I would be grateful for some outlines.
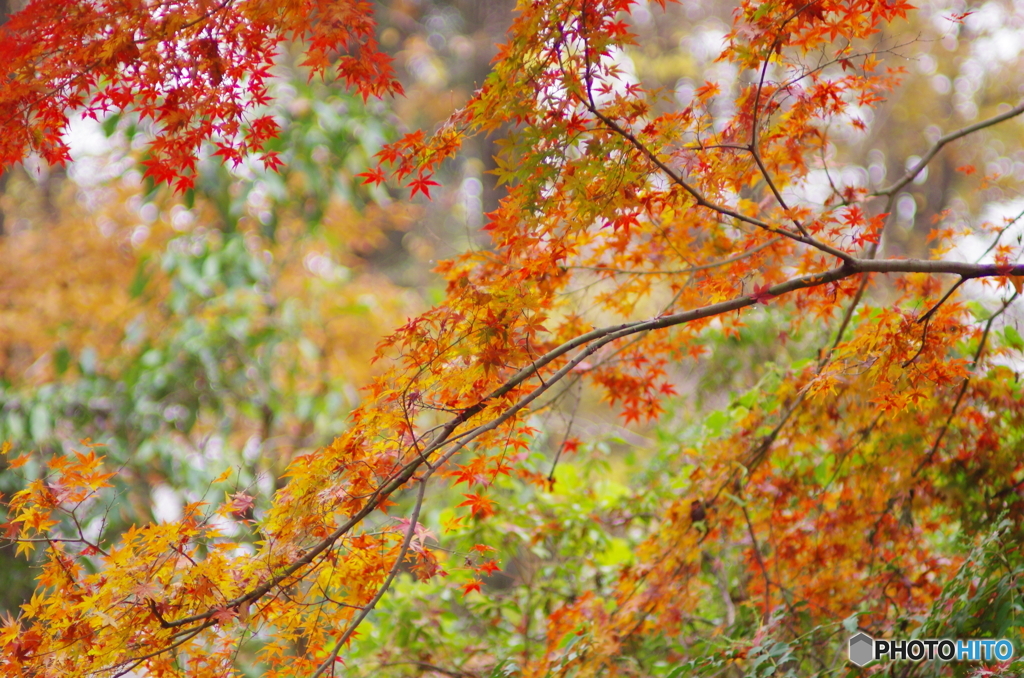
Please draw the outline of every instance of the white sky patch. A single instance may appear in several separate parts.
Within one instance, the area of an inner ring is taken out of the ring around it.
[[[991,244],[996,235],[991,233],[977,234],[973,233],[964,237],[955,244],[955,256],[965,262],[994,263],[995,248],[982,258],[985,251]],[[987,222],[1001,229],[1007,221],[1015,219],[1024,213],[1024,198],[1016,200],[990,205],[983,216],[983,221]],[[1024,238],[1024,218],[1020,218],[1008,228],[999,240],[1000,244],[1018,246]]]
[[[598,106],[609,103],[618,95],[625,95],[627,85],[634,85],[640,82],[638,78],[634,61],[629,55],[620,48],[614,47],[609,50],[609,54],[602,57],[599,72],[612,67],[617,68],[617,76],[613,79],[603,75],[599,81],[610,86],[611,91],[606,93],[601,92],[599,87],[595,84],[593,95]]]
[[[1024,36],[1020,33],[1024,25],[1024,18],[1019,12],[1019,3],[1014,3],[1012,12],[1002,3],[991,0],[975,10],[965,20],[965,25],[968,30],[977,34],[977,38],[971,41],[971,50],[973,55],[980,59],[991,63],[992,61],[1009,62],[1017,59],[1024,50]]]
[[[72,117],[68,130],[65,134],[65,141],[69,144],[72,161],[68,165],[68,176],[84,189],[95,188],[123,174],[134,167],[134,163],[123,155],[114,152],[118,144],[104,134],[100,122],[80,116]]]
[[[989,206],[984,215],[985,221],[1001,229],[1006,223],[1016,220],[999,239],[1000,244],[1008,245],[1019,252],[1024,236],[1024,198],[1000,203]],[[985,254],[996,236],[992,233],[976,234],[971,233],[959,240],[946,258],[981,263],[994,263],[995,255],[995,248]],[[1013,291],[975,284],[965,286],[964,297],[982,302],[986,308],[994,311]],[[1003,327],[1012,326],[1020,332],[1024,330],[1021,303],[1018,299],[994,325],[994,331],[1001,332]],[[993,363],[1007,366],[1016,371],[1024,370],[1024,359],[1005,356],[990,357]],[[1021,261],[1018,255],[1016,262]]]
[[[158,485],[152,489],[153,514],[158,523],[170,523],[179,520],[182,516],[183,506],[183,502],[177,491],[167,485]]]
[[[705,21],[701,29],[681,38],[679,46],[680,51],[700,62],[708,62],[718,58],[725,46],[728,29],[716,18],[712,18]]]

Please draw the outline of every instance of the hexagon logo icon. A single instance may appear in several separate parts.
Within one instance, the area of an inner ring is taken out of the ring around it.
[[[863,666],[873,660],[873,650],[874,642],[872,638],[864,633],[859,633],[849,638],[849,660],[853,663],[859,666]]]

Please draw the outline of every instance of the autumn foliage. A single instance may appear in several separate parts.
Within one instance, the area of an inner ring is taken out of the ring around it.
[[[5,133],[0,148],[0,162],[7,166],[34,152],[50,163],[63,163],[69,156],[63,137],[71,110],[93,117],[130,109],[155,128],[146,173],[181,190],[191,185],[200,144],[211,139],[226,162],[237,163],[254,152],[273,168],[279,161],[274,153],[264,152],[266,142],[279,132],[272,117],[260,114],[259,106],[268,102],[266,82],[278,48],[285,39],[307,41],[307,63],[312,73],[341,78],[367,97],[401,92],[401,87],[393,80],[387,57],[378,51],[368,2],[302,2],[284,6],[262,3],[205,2],[165,8],[147,2],[101,3],[56,1],[33,3],[6,23],[1,55],[6,81],[0,104]]]
[[[431,492],[454,491],[445,529],[463,535],[511,511],[499,494],[512,481],[538,494],[555,492],[558,461],[587,451],[570,424],[541,459],[536,414],[552,411],[577,390],[599,393],[629,427],[656,422],[682,388],[677,367],[705,360],[713,336],[738,342],[750,323],[773,317],[777,342],[810,336],[806,356],[766,376],[757,395],[739,398],[700,446],[676,446],[650,478],[650,502],[588,515],[619,537],[644,524],[632,557],[543,611],[542,642],[519,652],[511,669],[497,646],[459,675],[662,675],[685,663],[688,675],[824,675],[853,669],[834,653],[858,626],[877,637],[930,628],[933,636],[1010,628],[988,619],[964,568],[994,550],[1015,557],[1022,508],[1020,337],[1007,321],[1021,290],[1020,239],[998,242],[1013,223],[991,224],[964,212],[938,215],[927,251],[914,259],[886,247],[901,194],[926,179],[929,163],[1024,112],[1016,102],[963,127],[945,125],[902,174],[876,185],[850,180],[843,156],[905,74],[884,33],[916,10],[902,0],[743,0],[718,60],[739,74],[730,87],[707,80],[686,100],[644,87],[615,57],[633,46],[632,3],[622,0],[555,0],[521,4],[483,87],[436,132],[412,132],[383,149],[362,180],[430,197],[442,167],[476,136],[499,136],[496,176],[508,190],[484,225],[492,246],[438,264],[446,297],[384,337],[375,354],[380,372],[333,443],[291,461],[269,508],[254,517],[252,496],[232,487],[223,502],[188,504],[181,519],[96,537],[81,526],[102,509],[113,473],[92,444],[44,460],[47,470],[7,500],[6,536],[23,552],[44,551],[36,595],[0,630],[0,676],[235,676],[241,646],[258,638],[257,660],[266,676],[332,676],[370,613],[402,578],[445,583],[464,599],[490,595],[485,588],[502,566],[485,542],[449,557],[424,522]],[[132,113],[152,126],[145,171],[159,182],[190,188],[204,143],[230,164],[254,154],[273,167],[274,118],[261,113],[275,50],[286,40],[303,41],[313,77],[340,78],[365,97],[401,93],[376,40],[368,2],[84,3],[47,0],[31,3],[4,26],[0,43],[0,157],[7,166],[34,152],[52,164],[68,160],[62,135],[72,114]],[[960,610],[949,592],[963,584],[978,624],[943,630],[935,622]],[[1003,518],[973,556],[952,549],[954,526],[985,533]],[[569,531],[537,510],[531,545]],[[992,244],[977,262],[955,254],[955,245],[968,235]],[[964,171],[963,190],[978,192],[1003,178]],[[32,452],[7,452],[10,467],[36,462]],[[726,565],[744,572],[738,587],[726,580]],[[1002,601],[1001,583],[984,600]],[[217,492],[230,487],[227,468]]]

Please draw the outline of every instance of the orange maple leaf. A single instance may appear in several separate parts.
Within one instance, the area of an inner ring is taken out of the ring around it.
[[[494,501],[483,495],[473,494],[463,494],[467,499],[457,505],[460,507],[469,506],[472,514],[480,518],[485,518],[495,513],[494,506]]]

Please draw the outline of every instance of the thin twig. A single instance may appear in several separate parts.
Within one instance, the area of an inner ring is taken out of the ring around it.
[[[933,315],[954,293],[966,280],[965,278],[960,278],[935,305],[934,305],[924,314],[916,321],[920,323],[922,322],[927,323]]]
[[[758,245],[726,259],[706,264],[694,266],[682,269],[656,270],[636,270],[622,269],[603,266],[574,266],[566,267],[570,270],[585,270],[597,272],[608,272],[626,275],[683,275],[712,269],[738,262],[783,240],[781,237],[774,237]]]
[[[626,140],[654,165],[660,169],[672,182],[681,188],[693,198],[698,206],[706,208],[718,213],[755,226],[772,233],[778,233],[796,241],[810,246],[836,257],[845,262],[852,260],[852,255],[806,236],[743,214],[727,207],[710,201],[697,187],[689,183],[678,173],[672,169],[632,133],[600,111],[593,96],[588,47],[584,46],[587,62],[584,76],[586,83],[586,99],[581,101],[588,111],[604,124],[609,129]]]
[[[1003,303],[1000,309],[991,315],[987,321],[972,362],[970,372],[964,379],[946,421],[940,430],[928,453],[922,460],[913,472],[911,477],[916,477],[932,460],[938,451],[945,435],[951,426],[952,422],[965,395],[973,373],[977,368],[986,345],[991,328],[996,319],[1001,316],[1020,294],[1016,293]]]
[[[767,568],[760,551],[760,547],[750,518],[749,513],[744,505],[740,504],[740,508],[744,517],[748,532],[752,542],[752,548],[762,574],[764,580],[765,590],[765,607],[764,611],[765,619],[770,614],[771,606],[771,582],[769,578]],[[785,602],[785,595],[783,599]]]
[[[944,146],[951,142],[1024,113],[1024,101],[1015,107],[1003,113],[947,134],[939,138],[920,161],[911,168],[907,170],[903,176],[893,184],[874,193],[875,196],[891,196],[898,192],[917,177]]]
[[[930,318],[924,320],[924,324],[919,348],[911,358],[902,363],[901,367],[905,369],[917,359],[923,351],[926,345],[927,339],[927,335]]]
[[[380,587],[375,595],[363,608],[336,643],[330,654],[309,678],[317,678],[333,666],[341,650],[361,623],[370,613],[387,592],[402,566],[414,536],[425,495],[425,491],[430,471],[420,481],[420,487],[407,530],[397,558],[390,570],[386,579]]]
[[[573,409],[562,440],[555,454],[547,480],[553,487],[555,472],[561,455],[570,436],[580,402],[580,398],[578,395],[576,405]]]

